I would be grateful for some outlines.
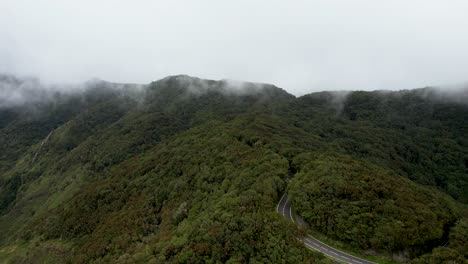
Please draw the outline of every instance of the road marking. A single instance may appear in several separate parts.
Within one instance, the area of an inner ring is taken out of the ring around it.
[[[340,263],[344,263],[343,260],[340,259],[330,255],[325,255],[331,259],[338,261]],[[304,244],[305,246],[310,249],[321,253],[324,253],[322,252],[321,251],[317,249],[312,247],[309,245],[305,243]]]
[[[301,239],[296,238],[301,241],[309,248],[323,253],[327,256],[338,261],[343,262],[346,260],[350,263],[357,263],[361,264],[366,263],[371,263],[376,264],[376,263],[353,256],[330,246],[316,239],[309,234],[306,235],[312,239],[305,237]],[[281,214],[280,208],[281,206],[282,216],[288,219],[286,212],[286,207],[288,204],[289,199],[287,198],[285,193],[281,198],[277,206],[276,211]],[[296,223],[292,214],[292,206],[290,205],[289,212],[289,219]],[[342,253],[344,255],[337,254],[335,251]],[[314,245],[315,247],[305,242],[306,241]],[[282,205],[282,203],[286,196],[286,200]],[[338,256],[338,258],[332,256],[331,254]],[[359,261],[355,259],[363,260],[364,262]],[[317,243],[313,242],[316,241]]]
[[[290,217],[293,222],[294,223],[295,223],[292,213],[292,206],[290,206],[290,211],[289,209],[290,213]]]
[[[285,212],[286,204],[287,204],[286,201],[283,205],[283,209],[282,212],[284,213],[282,213],[285,218],[286,216]],[[286,200],[287,201],[287,197]]]
[[[360,259],[360,258],[353,256],[337,249],[333,247],[329,246],[322,242],[314,238],[309,234],[306,234],[310,237],[314,239],[321,244],[329,247],[343,254],[343,256],[348,256],[352,258],[355,258]],[[376,262],[372,262],[370,261],[364,260],[365,262],[370,263],[374,263]],[[362,263],[364,262],[360,262],[358,263]],[[347,259],[349,259],[348,257]]]
[[[281,203],[281,202],[286,194],[287,193],[284,193],[281,198],[277,206],[276,210],[279,214],[279,207]]]

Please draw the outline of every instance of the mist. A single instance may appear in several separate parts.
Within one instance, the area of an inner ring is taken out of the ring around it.
[[[70,87],[62,87],[43,84],[38,78],[26,77],[20,78],[10,75],[0,74],[0,109],[5,108],[20,106],[27,104],[41,103],[53,100],[53,97],[59,94],[68,94],[79,89]]]
[[[442,85],[467,82],[468,56],[468,16],[468,1],[405,1],[399,0],[387,2],[366,0],[352,1],[325,0],[313,1],[239,1],[227,2],[210,0],[193,2],[177,1],[84,1],[1,1],[0,9],[4,15],[0,16],[0,72],[24,76],[36,76],[44,82],[81,83],[93,77],[120,83],[148,83],[170,75],[185,74],[206,79],[229,79],[274,84],[296,95],[325,90],[356,90],[407,89],[432,85]]]
[[[113,83],[98,79],[91,79],[81,83],[56,83],[44,82],[38,78],[17,76],[4,74],[0,74],[0,109],[19,107],[26,106],[30,109],[36,109],[36,106],[43,104],[56,103],[63,103],[64,98],[75,98],[85,103],[90,100],[99,100],[99,98],[89,98],[91,93],[95,97],[99,97],[99,93],[110,93],[131,98],[138,102],[144,100],[145,94],[145,89],[146,85],[138,84],[129,84]]]

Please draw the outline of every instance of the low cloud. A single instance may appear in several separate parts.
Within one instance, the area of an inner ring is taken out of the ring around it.
[[[0,108],[11,107],[18,105],[22,105],[28,103],[40,102],[48,100],[53,92],[52,89],[48,88],[41,84],[39,80],[35,78],[17,78],[13,76],[5,75],[0,75]]]
[[[63,1],[0,1],[0,10],[6,15],[0,16],[0,71],[20,75],[34,75],[46,81],[73,83],[80,83],[94,76],[118,83],[145,83],[179,73],[184,73],[202,78],[220,79],[224,78],[274,84],[295,95],[301,95],[316,91],[331,90],[396,90],[467,81],[468,41],[467,17],[468,1],[400,0],[382,2],[370,0],[347,1],[333,0],[301,1],[214,1],[155,1],[145,0],[130,2],[105,0],[99,1],[84,0],[75,2]]]
[[[438,87],[428,87],[423,90],[420,94],[421,98],[435,100],[441,102],[448,102],[462,104],[468,104],[468,84],[462,84],[458,85],[454,85]]]
[[[142,101],[144,97],[144,90],[147,85],[135,84],[128,84],[112,83],[97,79],[92,79],[82,83],[68,84],[70,83],[46,83],[37,78],[29,77],[17,77],[12,75],[0,74],[0,109],[4,108],[22,106],[34,107],[35,104],[46,103],[54,103],[57,99],[71,95],[76,96],[85,102],[86,92],[98,88],[102,90],[111,90],[121,95],[129,96],[136,101]]]

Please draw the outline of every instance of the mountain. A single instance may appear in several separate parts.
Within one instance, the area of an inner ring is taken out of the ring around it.
[[[304,231],[285,221],[274,209],[284,192],[288,192],[294,207],[312,229],[350,250],[390,261],[410,261],[420,263],[466,260],[468,225],[468,176],[467,119],[468,115],[467,88],[449,93],[435,87],[402,91],[346,92],[322,92],[296,97],[273,85],[223,80],[205,80],[184,75],[172,76],[145,85],[112,83],[96,79],[78,87],[49,87],[37,81],[2,75],[0,79],[0,235],[0,261],[8,263],[136,263],[247,263],[330,263],[329,259],[304,247],[295,237]]]

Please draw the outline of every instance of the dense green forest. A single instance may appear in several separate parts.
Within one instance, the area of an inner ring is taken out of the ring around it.
[[[328,258],[305,247],[296,238],[302,231],[275,212],[275,208],[284,191],[289,193],[295,209],[313,229],[360,252],[398,261],[421,263],[466,263],[468,248],[468,89],[448,93],[432,88],[399,91],[351,92],[322,92],[296,97],[273,85],[205,80],[181,75],[169,77],[147,85],[117,84],[101,81],[88,82],[83,88],[67,92],[43,89],[36,83],[36,89],[25,89],[22,80],[9,76],[0,76],[0,94],[16,89],[23,94],[34,94],[33,99],[10,101],[0,98],[0,262],[17,263],[332,263]]]

